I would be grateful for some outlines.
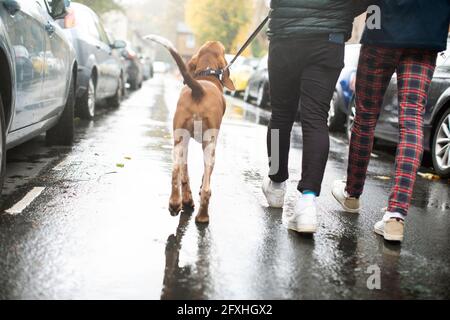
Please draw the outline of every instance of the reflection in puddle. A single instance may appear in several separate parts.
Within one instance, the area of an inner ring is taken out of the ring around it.
[[[211,279],[210,264],[211,256],[210,251],[212,239],[209,236],[209,231],[208,227],[196,227],[197,233],[196,254],[193,263],[184,264],[180,262],[180,254],[183,250],[183,239],[192,220],[192,212],[183,212],[180,216],[178,226],[175,233],[170,235],[167,240],[165,253],[166,261],[164,274],[163,287],[161,295],[162,300],[194,299],[199,300],[208,298],[207,289],[211,289]]]

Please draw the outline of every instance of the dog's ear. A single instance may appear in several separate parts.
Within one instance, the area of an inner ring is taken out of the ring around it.
[[[188,71],[193,77],[197,68],[198,60],[198,55],[194,55],[188,63],[187,65],[188,69]]]
[[[225,87],[231,91],[235,91],[236,90],[233,82],[230,78],[230,72],[228,68],[224,73],[223,76],[223,83]]]

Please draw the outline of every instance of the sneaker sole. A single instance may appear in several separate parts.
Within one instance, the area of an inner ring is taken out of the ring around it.
[[[299,226],[292,224],[288,223],[287,226],[288,229],[299,233],[313,234],[317,232],[317,226],[310,225],[308,226]]]
[[[284,200],[280,203],[274,204],[269,202],[268,199],[267,195],[263,187],[262,189],[263,193],[270,208],[281,209],[284,207]]]
[[[404,236],[399,235],[395,235],[385,234],[383,230],[375,228],[374,231],[377,234],[383,237],[385,240],[395,242],[403,242]]]
[[[355,214],[359,214],[361,209],[362,208],[356,209],[351,209],[347,207],[335,196],[334,192],[332,192],[332,194],[335,199],[341,206],[344,210],[345,212]]]

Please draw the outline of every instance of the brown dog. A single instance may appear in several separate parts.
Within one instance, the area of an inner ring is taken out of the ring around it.
[[[173,123],[174,137],[172,184],[172,192],[169,203],[169,209],[172,215],[177,215],[183,210],[192,210],[194,206],[190,184],[187,161],[188,147],[190,138],[195,138],[198,142],[202,143],[204,156],[204,172],[200,196],[200,206],[196,221],[197,223],[209,223],[209,214],[208,210],[211,193],[210,183],[215,161],[215,153],[218,135],[226,107],[226,103],[223,93],[224,86],[231,91],[236,90],[229,76],[229,70],[223,70],[227,65],[224,46],[219,42],[208,42],[201,47],[199,51],[186,66],[182,59],[170,42],[158,36],[149,35],[144,38],[156,42],[167,48],[176,62],[184,79],[186,86],[182,89],[178,103]]]

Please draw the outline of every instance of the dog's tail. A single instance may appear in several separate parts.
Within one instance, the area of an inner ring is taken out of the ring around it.
[[[192,77],[192,76],[188,71],[186,65],[180,55],[175,48],[171,42],[167,39],[163,37],[156,35],[148,35],[143,37],[144,39],[152,41],[157,43],[165,47],[169,51],[171,55],[174,59],[180,71],[186,85],[191,88],[193,98],[197,99],[201,98],[204,94],[204,90],[200,83]]]

